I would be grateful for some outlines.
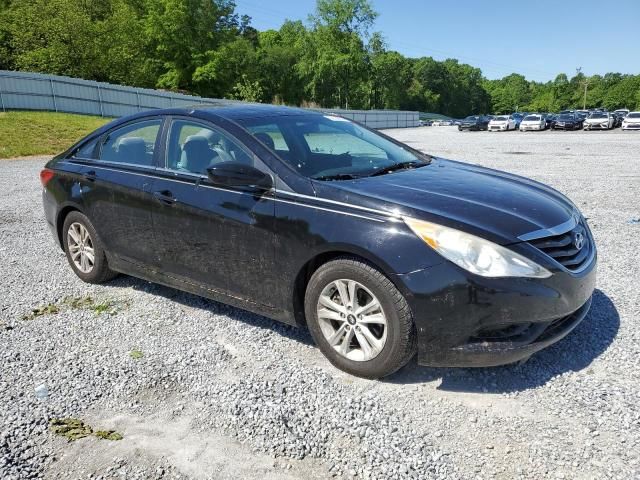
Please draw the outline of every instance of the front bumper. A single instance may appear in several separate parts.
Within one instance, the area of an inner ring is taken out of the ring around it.
[[[558,341],[568,334],[587,315],[595,286],[597,261],[595,256],[589,266],[578,274],[561,269],[556,269],[548,279],[504,278],[484,278],[473,275],[448,262],[420,271],[398,276],[408,292],[406,296],[413,312],[418,334],[418,364],[445,367],[487,367],[517,362]]]
[[[543,127],[539,125],[520,125],[520,127],[519,127],[521,131],[538,131],[543,130]]]
[[[622,127],[623,130],[640,130],[640,123],[636,123],[632,124],[623,124]]]
[[[604,125],[600,124],[586,124],[585,122],[584,127],[584,129],[587,130],[607,130],[609,129],[609,125],[608,124]]]
[[[489,131],[507,131],[508,129],[508,125],[489,125],[488,128]]]

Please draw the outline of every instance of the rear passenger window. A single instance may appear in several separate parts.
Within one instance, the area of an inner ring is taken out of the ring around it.
[[[169,138],[167,157],[167,167],[170,169],[203,175],[207,175],[207,168],[223,162],[239,162],[249,165],[253,165],[253,160],[240,145],[223,133],[215,129],[207,127],[199,123],[182,120],[177,120],[172,122]]]
[[[98,141],[97,139],[87,143],[77,150],[73,156],[77,158],[90,159],[95,159],[95,151]]]
[[[159,133],[162,121],[159,119],[137,122],[115,130],[109,133],[103,142],[99,159],[105,161],[138,165],[143,166],[153,166],[153,155],[157,137]]]

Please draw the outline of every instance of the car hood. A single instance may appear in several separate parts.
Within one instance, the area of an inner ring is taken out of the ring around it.
[[[590,123],[604,123],[609,121],[609,119],[607,118],[589,118],[585,120],[585,122]]]
[[[576,210],[573,204],[558,192],[547,186],[525,178],[498,171],[438,158],[434,158],[431,164],[420,168],[353,180],[329,182],[315,182],[317,194],[349,204],[391,212],[398,216],[408,216],[435,222],[465,231],[504,245],[520,241],[518,237],[527,233],[556,226],[570,220]]]

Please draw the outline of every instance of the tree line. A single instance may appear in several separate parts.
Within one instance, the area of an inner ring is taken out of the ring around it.
[[[555,111],[584,106],[584,83],[588,81],[586,107],[640,108],[640,75],[607,74],[588,77],[580,73],[569,79],[565,73],[546,83],[535,82],[515,73],[498,80],[485,79],[480,69],[451,59],[437,61],[430,57],[410,58],[388,48],[381,33],[371,32],[377,15],[368,0],[318,0],[315,11],[306,22],[286,20],[278,30],[259,31],[252,27],[250,17],[238,13],[234,0],[0,0],[0,69],[33,71],[141,87],[165,89],[213,97],[292,105],[370,109],[398,109],[440,113],[454,117],[477,113],[505,113],[513,111]]]

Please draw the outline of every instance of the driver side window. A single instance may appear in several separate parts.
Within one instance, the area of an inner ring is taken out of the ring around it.
[[[219,130],[208,127],[200,123],[186,120],[174,120],[171,125],[167,153],[167,168],[174,170],[203,175],[207,175],[207,168],[223,162],[238,162],[253,166],[252,157],[246,153],[244,149]]]

